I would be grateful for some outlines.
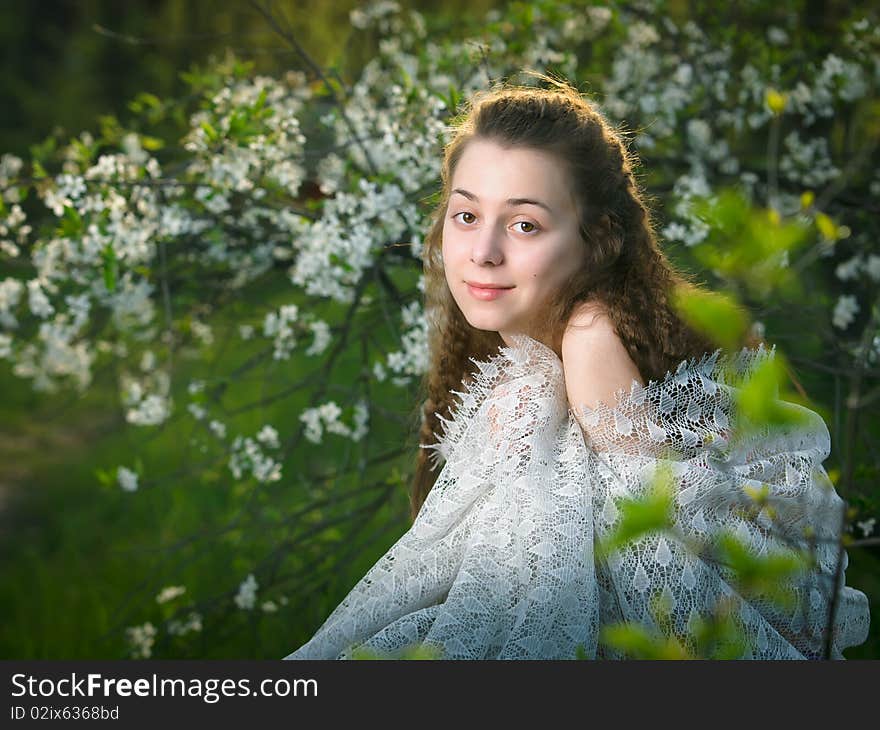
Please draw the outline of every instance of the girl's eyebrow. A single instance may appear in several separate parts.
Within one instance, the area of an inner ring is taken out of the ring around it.
[[[506,201],[506,203],[509,207],[513,207],[523,205],[534,205],[543,208],[552,214],[553,210],[547,205],[540,201],[528,198],[511,198]],[[455,188],[450,192],[457,193],[475,202],[479,202],[477,196],[465,190],[459,188]]]

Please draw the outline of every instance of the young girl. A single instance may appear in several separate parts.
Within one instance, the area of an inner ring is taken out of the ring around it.
[[[604,626],[626,621],[664,638],[675,637],[683,652],[699,655],[712,620],[726,618],[746,640],[719,642],[715,655],[749,658],[822,658],[828,639],[832,658],[866,639],[869,621],[867,597],[844,584],[845,554],[838,574],[838,541],[843,505],[821,465],[831,449],[827,430],[819,415],[793,404],[778,404],[800,417],[797,427],[746,431],[734,408],[739,378],[773,355],[761,346],[724,357],[679,318],[670,299],[695,287],[673,270],[658,246],[633,175],[631,155],[599,112],[570,85],[547,79],[554,89],[501,86],[476,94],[445,151],[442,199],[424,249],[427,309],[432,325],[420,452],[411,498],[413,525],[350,592],[311,639],[287,659],[351,658],[356,649],[398,658],[407,647],[422,646],[447,659],[511,659],[614,658],[625,656],[600,637]],[[745,592],[722,551],[707,548],[721,529],[730,530],[751,556],[787,554],[808,546],[806,527],[813,532],[816,569],[779,577],[792,602],[781,605],[766,591]],[[621,524],[628,500],[662,495],[655,487],[670,483],[670,523],[607,551],[600,546]],[[826,636],[835,574],[839,576],[831,639]],[[762,488],[766,499],[759,505],[749,496]]]

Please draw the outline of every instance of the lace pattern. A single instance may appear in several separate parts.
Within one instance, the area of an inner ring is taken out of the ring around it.
[[[522,334],[497,355],[477,364],[478,375],[461,393],[435,444],[426,445],[441,472],[412,526],[361,579],[310,640],[286,659],[346,659],[359,646],[393,657],[416,642],[438,648],[446,659],[573,659],[578,646],[593,658],[618,658],[597,636],[602,625],[631,620],[661,632],[650,605],[658,593],[668,602],[675,631],[684,634],[725,600],[751,643],[743,658],[819,658],[838,552],[835,542],[843,505],[821,464],[831,448],[827,430],[819,415],[790,403],[804,418],[795,428],[754,431],[736,441],[731,437],[738,422],[732,405],[739,380],[774,352],[759,348],[721,359],[719,353],[683,363],[662,381],[617,392],[617,405],[569,409],[561,361],[552,350]],[[818,568],[792,586],[797,608],[785,612],[763,597],[743,597],[733,586],[731,567],[689,547],[723,527],[733,531],[757,555],[805,547],[804,527],[815,530]],[[620,499],[642,496],[658,466],[668,466],[675,485],[673,532],[649,533],[603,558],[598,556],[594,544],[618,525]],[[870,619],[866,594],[845,585],[841,575],[832,656],[866,639]],[[747,517],[748,487],[767,490],[767,503],[757,520]]]

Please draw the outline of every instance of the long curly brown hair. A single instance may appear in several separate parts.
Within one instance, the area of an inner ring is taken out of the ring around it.
[[[672,302],[673,293],[692,291],[700,287],[672,267],[659,247],[634,173],[635,157],[595,106],[566,81],[533,72],[553,88],[528,87],[499,83],[475,93],[450,125],[454,133],[446,146],[441,173],[442,190],[423,249],[426,307],[429,324],[429,367],[422,381],[420,444],[435,444],[440,425],[438,414],[448,418],[456,389],[473,380],[475,369],[469,358],[482,360],[496,353],[504,343],[499,333],[472,328],[456,304],[446,282],[441,251],[443,226],[454,171],[468,143],[477,138],[505,146],[550,151],[568,168],[579,210],[580,234],[586,253],[585,265],[567,281],[543,318],[554,342],[558,341],[576,305],[582,302],[597,303],[605,310],[644,380],[661,380],[683,360],[716,350],[713,343],[687,325],[676,312]],[[438,474],[430,466],[429,449],[420,448],[410,495],[411,516],[414,521]]]

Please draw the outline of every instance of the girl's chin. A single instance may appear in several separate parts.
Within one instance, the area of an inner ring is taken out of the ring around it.
[[[510,316],[505,316],[499,311],[491,311],[483,310],[477,302],[477,307],[473,301],[460,301],[456,300],[459,309],[470,326],[478,330],[496,332],[502,330],[510,330],[512,324]],[[494,307],[497,302],[486,302],[487,307]]]
[[[487,332],[494,331],[498,331],[499,327],[484,323],[471,321],[469,319],[469,323],[474,329]]]
[[[509,328],[509,321],[498,317],[490,317],[474,315],[473,313],[465,313],[465,317],[469,324],[476,329],[487,331],[494,331],[505,330]]]

